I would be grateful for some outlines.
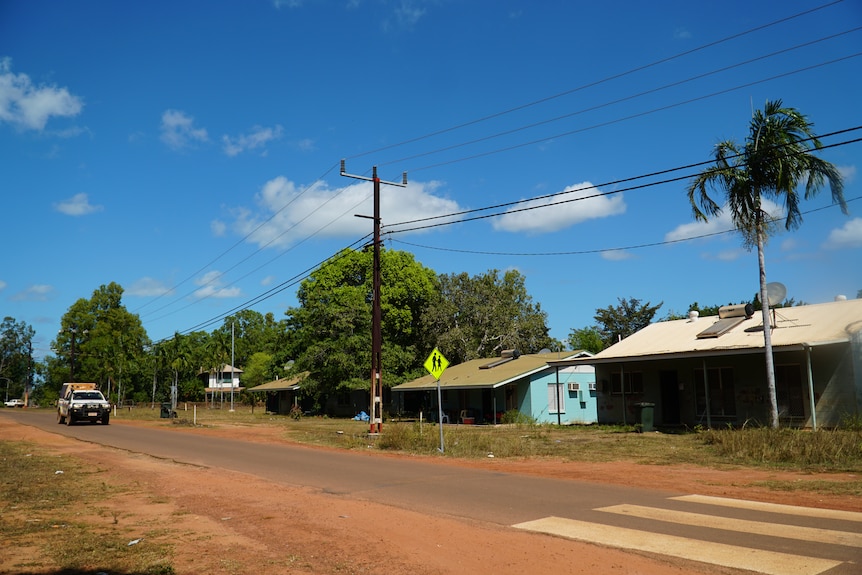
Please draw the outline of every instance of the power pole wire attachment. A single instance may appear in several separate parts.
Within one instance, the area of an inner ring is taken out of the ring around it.
[[[380,434],[382,430],[382,414],[383,408],[381,368],[381,354],[382,344],[381,321],[382,317],[380,295],[381,282],[380,273],[380,226],[381,222],[380,211],[380,184],[407,187],[407,172],[403,172],[401,183],[380,180],[377,174],[377,166],[373,166],[372,177],[348,174],[345,169],[345,160],[342,158],[340,174],[345,177],[373,182],[374,195],[373,199],[374,207],[373,219],[374,223],[373,249],[372,326],[371,387],[369,416],[370,426],[369,434]],[[358,215],[356,217],[368,217]]]

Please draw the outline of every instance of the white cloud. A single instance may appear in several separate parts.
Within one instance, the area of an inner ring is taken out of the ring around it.
[[[151,277],[143,277],[132,283],[130,287],[125,290],[125,293],[131,296],[144,297],[153,297],[173,294],[174,289]]]
[[[161,140],[172,149],[179,150],[190,146],[196,142],[208,142],[208,135],[206,129],[194,127],[194,118],[181,111],[171,109],[164,112],[162,116],[161,125]]]
[[[66,215],[73,216],[82,216],[101,211],[104,209],[102,205],[94,205],[89,203],[88,195],[85,193],[78,193],[69,199],[53,204],[55,210]]]
[[[686,40],[691,38],[692,36],[689,30],[683,27],[675,28],[673,35],[674,39],[679,40]]]
[[[254,127],[251,133],[239,135],[235,138],[225,135],[222,136],[223,148],[225,154],[232,157],[237,155],[245,151],[257,149],[265,146],[267,142],[281,137],[283,130],[280,125],[276,125],[275,128]]]
[[[226,234],[227,225],[223,222],[219,220],[213,220],[210,225],[211,231],[214,237],[222,237]]]
[[[849,221],[842,227],[831,231],[824,247],[828,249],[834,249],[855,248],[862,247],[862,218],[857,217]]]
[[[372,224],[367,218],[356,218],[354,214],[373,215],[373,183],[364,181],[341,188],[331,188],[324,182],[319,181],[304,188],[281,176],[267,182],[256,196],[259,213],[243,208],[236,210],[235,232],[244,236],[250,234],[251,241],[261,246],[286,247],[311,236],[324,237],[360,237],[372,230]],[[389,225],[393,232],[399,228],[395,223],[448,214],[461,210],[456,202],[433,194],[441,185],[436,182],[411,182],[406,188],[383,186],[381,192],[381,214],[384,226]],[[401,228],[405,230],[420,224],[411,224]]]
[[[665,235],[665,241],[669,242],[693,239],[708,235],[721,233],[726,231],[735,229],[732,220],[730,212],[725,205],[719,215],[714,217],[707,222],[697,221],[679,225]],[[767,199],[763,199],[762,204],[767,213],[774,218],[783,220],[784,216],[784,208]]]
[[[606,260],[611,261],[623,261],[631,259],[635,257],[633,254],[625,250],[607,250],[600,253],[601,257]]]
[[[195,283],[202,287],[194,292],[194,296],[200,299],[209,298],[233,298],[241,295],[241,289],[238,287],[223,287],[222,272],[214,270],[205,274],[196,280]]]
[[[300,151],[307,152],[315,151],[317,149],[315,145],[314,140],[306,138],[307,139],[302,139],[296,142],[296,146]]]
[[[843,180],[845,184],[852,183],[855,179],[857,171],[855,164],[850,166],[838,166],[838,170],[841,175]]]
[[[14,301],[21,301],[42,302],[50,300],[54,297],[54,290],[53,286],[42,284],[35,284],[16,294],[10,298]]]
[[[35,86],[27,74],[12,74],[11,69],[11,58],[2,58],[0,62],[0,122],[7,122],[21,128],[42,131],[51,117],[75,117],[83,110],[83,104],[80,98],[69,93],[68,89],[45,85]]]
[[[272,285],[273,283],[276,279],[276,277],[272,275],[270,275],[265,277],[261,280],[260,285],[265,287],[266,286]]]
[[[6,288],[8,284],[4,281],[0,280],[0,291],[4,290]]]
[[[504,215],[494,220],[493,225],[495,230],[514,232],[545,233],[557,231],[591,219],[596,219],[624,213],[627,208],[621,194],[605,196],[588,181],[564,188],[563,195],[527,201],[511,209]],[[525,210],[523,208],[537,208]]]

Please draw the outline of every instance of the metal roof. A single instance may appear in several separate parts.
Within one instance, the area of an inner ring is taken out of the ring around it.
[[[301,388],[301,383],[309,374],[306,372],[291,378],[282,378],[250,388],[246,391],[252,392],[274,391],[296,391]]]
[[[497,357],[476,359],[455,365],[450,365],[443,373],[440,379],[440,388],[448,390],[461,390],[491,388],[499,387],[548,368],[548,362],[553,359],[571,358],[589,353],[581,351],[573,351],[555,353],[525,354],[505,362],[500,361],[506,358]],[[392,391],[416,391],[433,390],[437,388],[437,380],[429,374],[418,379],[392,387]]]
[[[758,310],[752,318],[745,320],[717,337],[697,338],[698,334],[721,320],[718,316],[703,317],[693,321],[689,319],[659,322],[650,325],[590,358],[548,362],[555,365],[615,363],[681,357],[693,357],[763,352],[764,345],[762,314]],[[862,298],[811,305],[780,308],[774,310],[775,325],[770,333],[774,351],[789,351],[822,345],[840,344],[848,342],[852,334],[862,330]]]

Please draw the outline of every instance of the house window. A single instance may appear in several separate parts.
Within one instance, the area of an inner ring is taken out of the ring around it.
[[[729,367],[707,369],[706,373],[709,390],[709,412],[711,416],[722,417],[722,416],[735,417],[736,413],[735,390],[734,386],[733,369]],[[696,404],[698,414],[706,414],[706,392],[704,378],[704,370],[698,369],[694,373]]]
[[[624,372],[622,380],[618,371],[611,374],[611,394],[620,395],[624,393],[627,395],[638,394],[643,394],[643,376],[642,372]],[[624,391],[621,381],[624,381],[625,385]]]
[[[566,385],[553,383],[548,385],[548,399],[549,413],[565,413],[565,404],[564,397]]]
[[[776,398],[778,405],[780,417],[804,417],[804,404],[801,369],[798,364],[790,365],[775,365]]]

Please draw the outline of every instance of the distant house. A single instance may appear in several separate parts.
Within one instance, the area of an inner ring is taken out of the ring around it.
[[[249,393],[264,394],[260,399],[264,399],[266,411],[272,413],[283,415],[289,414],[294,407],[299,407],[299,392],[303,380],[307,377],[308,372],[289,378],[282,378],[254,387],[248,389]]]
[[[758,312],[748,317],[736,306],[728,306],[715,316],[654,323],[592,357],[549,361],[550,365],[562,368],[583,365],[594,365],[597,382],[598,422],[603,423],[638,423],[640,403],[654,403],[654,423],[659,426],[698,426],[741,425],[747,423],[769,423],[769,403],[766,377],[762,315]],[[843,417],[862,415],[862,299],[775,309],[770,324],[779,417],[782,425],[813,428],[837,426]]]
[[[205,389],[207,400],[214,399],[217,395],[225,393],[230,393],[232,388],[235,393],[241,391],[245,388],[240,387],[240,376],[243,372],[243,370],[224,363],[218,368],[214,368],[209,371],[201,371],[199,375],[205,382]]]
[[[450,365],[443,373],[439,383],[444,422],[457,423],[491,423],[500,421],[503,413],[516,410],[541,422],[568,424],[596,422],[596,399],[594,369],[588,364],[557,368],[549,366],[549,360],[589,357],[589,352],[576,352],[525,354],[509,351],[498,357],[472,360],[458,365]],[[421,411],[430,419],[437,418],[437,382],[431,374],[392,388],[393,403],[400,411],[417,413]]]

